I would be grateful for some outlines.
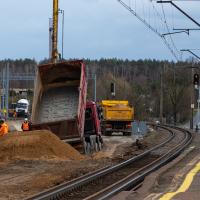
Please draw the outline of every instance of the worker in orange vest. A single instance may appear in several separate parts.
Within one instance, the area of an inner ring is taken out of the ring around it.
[[[24,131],[30,131],[30,123],[29,123],[27,118],[25,118],[24,122],[22,124],[21,129]]]
[[[14,109],[13,115],[13,119],[16,120],[17,116],[17,113]]]
[[[7,134],[9,130],[8,124],[6,123],[4,119],[0,119],[0,136],[3,136]]]

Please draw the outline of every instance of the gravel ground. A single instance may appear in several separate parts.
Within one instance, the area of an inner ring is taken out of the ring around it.
[[[195,165],[200,160],[199,156],[200,152],[199,142],[200,144],[200,134],[194,134],[196,135],[191,144],[182,154],[173,161],[159,170],[146,177],[143,186],[136,191],[123,192],[118,196],[117,200],[156,200],[160,199],[161,196],[167,192],[174,191],[176,191],[179,187],[183,181],[186,175]],[[187,196],[186,200],[198,200],[199,198],[200,197],[196,198],[196,193],[191,192],[189,197]],[[186,194],[182,194],[183,196],[176,199],[183,199],[182,197]],[[194,189],[190,187],[189,191],[190,190],[194,191]],[[116,198],[111,199],[115,200]]]
[[[16,119],[18,120],[9,120],[7,121],[9,125],[9,130],[12,131],[22,131],[21,128],[21,127],[23,120]]]
[[[142,148],[139,149],[135,146],[134,141],[131,137],[122,137],[118,136],[106,137],[104,139],[104,148],[102,152],[96,153],[90,156],[85,156],[83,160],[79,161],[69,161],[51,160],[47,161],[37,160],[19,160],[6,163],[0,163],[0,200],[20,200],[32,195],[40,192],[46,189],[77,177],[87,173],[103,167],[112,165],[130,157],[136,155],[153,146],[159,143],[165,139],[169,135],[164,131],[157,130],[161,133],[154,132],[145,137],[142,143]]]

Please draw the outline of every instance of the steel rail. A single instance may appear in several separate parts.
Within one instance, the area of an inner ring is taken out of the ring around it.
[[[170,150],[165,154],[161,157],[149,164],[140,169],[139,169],[116,183],[115,183],[92,195],[84,199],[85,200],[106,200],[112,197],[118,193],[122,191],[129,190],[134,187],[136,187],[141,184],[141,183],[147,175],[166,164],[170,161],[176,157],[189,145],[192,140],[192,134],[188,131],[183,130],[185,129],[175,128],[176,129],[184,133],[185,137],[183,141]],[[171,128],[173,127],[168,126]]]
[[[165,127],[159,127],[166,130],[170,133],[170,136],[163,142],[150,149],[139,155],[133,157],[123,162],[110,167],[103,168],[93,172],[85,175],[73,180],[59,185],[43,192],[31,197],[26,199],[27,200],[52,200],[56,199],[56,200],[63,196],[63,195],[83,186],[91,182],[99,179],[107,175],[123,168],[143,158],[149,154],[153,151],[163,146],[172,140],[175,136],[174,132],[169,129]]]

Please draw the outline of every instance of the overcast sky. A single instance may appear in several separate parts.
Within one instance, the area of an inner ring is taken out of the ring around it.
[[[123,7],[119,3],[117,0],[60,0],[60,8],[65,10],[65,36],[64,45],[65,43],[64,54],[64,58],[86,58],[95,59],[104,58],[141,59],[174,59],[173,57],[160,38],[148,29]],[[0,59],[4,59],[9,58],[13,59],[24,58],[34,58],[38,61],[48,56],[48,21],[52,14],[52,0],[0,0]],[[175,9],[165,3],[164,8],[171,31],[172,25],[176,28],[199,28],[193,23]],[[192,31],[188,37],[185,33],[172,36],[178,49],[192,48],[193,49],[200,48],[200,31]],[[174,1],[183,9],[200,23],[200,2],[196,1]],[[148,12],[150,0],[125,0],[133,9],[137,8],[140,15],[142,9]],[[154,15],[149,12],[149,21],[154,21],[158,16]],[[156,9],[162,14],[162,10],[160,6],[155,3]],[[190,54],[184,53],[183,58],[187,58]],[[200,55],[200,50],[195,52]],[[144,2],[141,5],[136,2]]]

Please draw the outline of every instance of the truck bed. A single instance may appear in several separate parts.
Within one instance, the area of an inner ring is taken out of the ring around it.
[[[74,118],[77,114],[78,108],[79,92],[77,87],[63,87],[61,88],[53,88],[43,93],[43,95],[41,99],[41,103],[39,105],[39,112],[38,116],[39,116],[36,122],[37,123],[44,123],[58,121],[62,120],[66,120]]]
[[[104,120],[115,121],[132,121],[133,119],[133,110],[132,108],[116,106],[114,107],[108,107],[104,109]]]
[[[75,138],[80,137],[78,133],[78,129],[76,121],[76,119],[72,119],[70,120],[63,120],[59,121],[51,122],[36,124],[31,124],[31,130],[40,130],[44,129],[49,130],[56,134],[60,139],[64,139]]]
[[[38,66],[37,74],[35,82],[34,96],[33,100],[31,122],[32,120],[32,126],[31,126],[33,130],[44,129],[50,130],[62,139],[73,137],[78,137],[83,138],[84,130],[85,113],[86,103],[86,95],[87,87],[85,65],[82,61],[77,60],[75,61],[68,61],[57,63],[51,63]]]

